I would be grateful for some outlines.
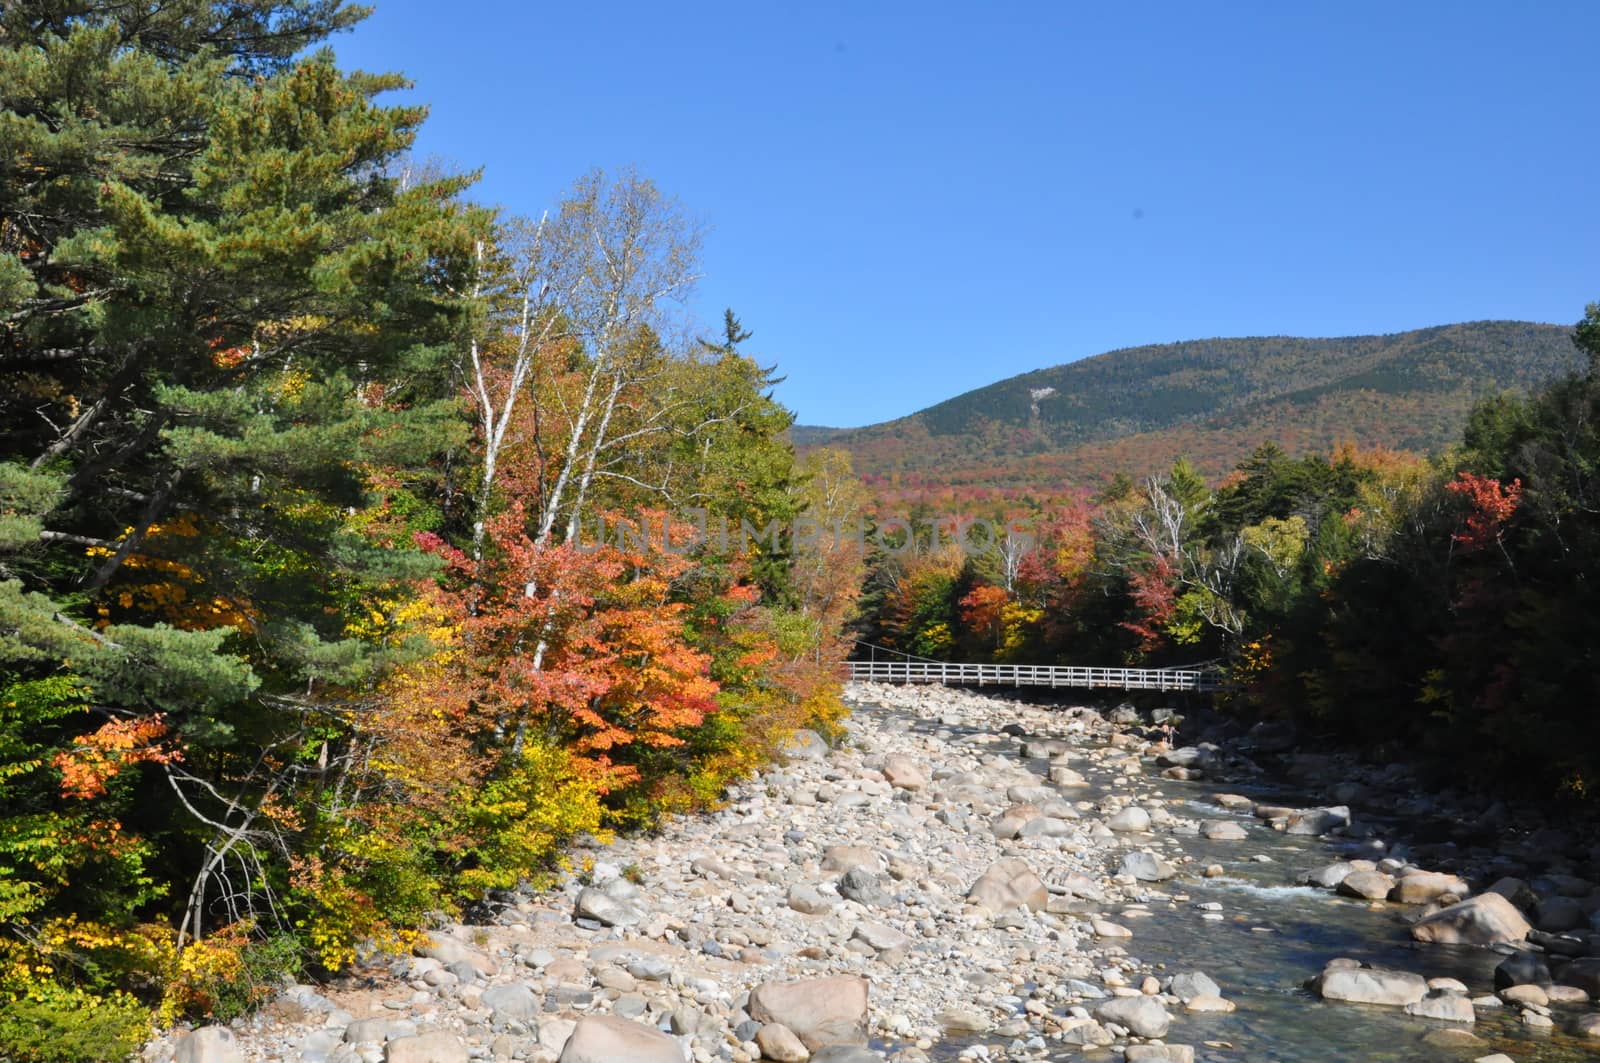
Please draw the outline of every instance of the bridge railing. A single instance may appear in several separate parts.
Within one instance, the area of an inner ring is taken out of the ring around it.
[[[1210,669],[1155,669],[1007,664],[975,664],[909,660],[893,661],[847,661],[851,681],[911,684],[1042,686],[1099,689],[1208,692],[1220,689],[1221,683],[1218,674]]]

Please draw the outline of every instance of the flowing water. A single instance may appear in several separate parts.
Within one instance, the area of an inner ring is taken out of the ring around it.
[[[1248,824],[1248,840],[1213,842],[1197,836],[1178,839],[1183,851],[1196,859],[1196,868],[1218,863],[1226,875],[1208,880],[1188,873],[1148,891],[1148,917],[1130,917],[1126,906],[1085,906],[1085,911],[1101,911],[1134,930],[1126,950],[1144,962],[1174,972],[1201,970],[1213,978],[1238,1009],[1231,1014],[1197,1015],[1176,1012],[1168,1041],[1195,1045],[1197,1060],[1231,1063],[1242,1061],[1394,1061],[1402,1063],[1459,1063],[1501,1051],[1520,1063],[1570,1063],[1600,1059],[1600,1050],[1562,1032],[1577,1010],[1554,1007],[1555,1031],[1539,1031],[1522,1025],[1517,1008],[1477,1009],[1477,1023],[1470,1027],[1411,1017],[1396,1008],[1324,1002],[1302,986],[1332,958],[1344,957],[1433,977],[1455,977],[1466,984],[1474,997],[1493,993],[1492,970],[1504,957],[1489,949],[1416,944],[1410,939],[1400,905],[1370,905],[1300,884],[1308,871],[1350,855],[1351,842],[1278,834],[1247,815],[1226,811],[1211,799],[1218,792],[1242,793],[1260,802],[1298,806],[1316,803],[1286,788],[1149,779],[1179,817],[1210,820],[1232,818]],[[1110,791],[1110,775],[1089,762],[1077,764],[1092,786],[1063,792],[1070,800],[1098,800]],[[1015,753],[1016,740],[967,732],[974,750]],[[1451,1029],[1469,1031],[1480,1041],[1466,1045],[1430,1044],[1427,1036]],[[940,1045],[939,1057],[953,1059],[967,1043],[1003,1044],[993,1037]],[[1083,1059],[1086,1054],[1060,1045],[1049,1059]],[[1382,837],[1401,838],[1405,824],[1386,820]],[[929,730],[940,729],[935,720],[913,725]],[[1221,904],[1221,912],[1207,912],[1201,905]],[[1029,766],[1047,776],[1043,761]]]

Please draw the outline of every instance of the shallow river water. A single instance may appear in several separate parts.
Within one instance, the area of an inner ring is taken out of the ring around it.
[[[1149,890],[1147,917],[1130,917],[1125,906],[1085,906],[1085,911],[1102,911],[1134,931],[1126,950],[1146,963],[1172,971],[1199,970],[1209,974],[1238,1009],[1229,1015],[1176,1014],[1167,1041],[1195,1045],[1197,1060],[1231,1063],[1242,1061],[1392,1061],[1408,1063],[1461,1063],[1499,1051],[1522,1063],[1566,1063],[1600,1060],[1600,1050],[1561,1031],[1576,1012],[1555,1007],[1556,1031],[1537,1031],[1521,1024],[1517,1008],[1477,1009],[1477,1024],[1464,1026],[1410,1017],[1397,1008],[1323,1002],[1302,986],[1332,958],[1345,957],[1434,977],[1457,977],[1477,996],[1493,993],[1492,970],[1504,957],[1489,949],[1416,944],[1410,940],[1401,904],[1378,908],[1301,884],[1307,872],[1349,855],[1349,841],[1280,835],[1246,814],[1228,812],[1211,800],[1216,793],[1241,793],[1263,803],[1315,804],[1285,787],[1150,779],[1178,817],[1209,820],[1234,818],[1249,825],[1245,841],[1209,841],[1200,837],[1181,837],[1181,849],[1196,859],[1179,877]],[[1079,766],[1092,785],[1063,793],[1072,800],[1096,800],[1109,791],[1110,775],[1090,763]],[[1016,739],[968,733],[966,743],[977,751],[1016,752]],[[1428,1034],[1447,1029],[1468,1030],[1480,1041],[1469,1046],[1428,1043]],[[1002,1044],[993,1036],[974,1042],[949,1041],[939,1046],[938,1057],[953,1060],[968,1043]],[[1095,1058],[1076,1048],[1052,1048],[1052,1059]],[[1385,839],[1404,836],[1404,823],[1380,823]],[[1197,871],[1211,863],[1225,867],[1225,876],[1206,880]],[[1200,904],[1221,904],[1221,919],[1209,918]],[[918,721],[918,729],[939,730],[938,721]],[[1029,766],[1048,776],[1044,761]]]

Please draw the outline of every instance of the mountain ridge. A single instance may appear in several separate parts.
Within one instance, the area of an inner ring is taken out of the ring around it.
[[[1224,337],[1127,347],[1008,377],[890,421],[849,429],[796,425],[790,437],[802,449],[833,445],[851,451],[858,471],[870,482],[910,477],[924,488],[958,484],[972,490],[1062,486],[1063,479],[1087,484],[1119,472],[1148,474],[1185,452],[1209,475],[1220,475],[1262,441],[1272,439],[1294,453],[1326,448],[1339,441],[1427,453],[1456,441],[1474,400],[1491,392],[1528,390],[1581,365],[1568,326],[1523,321],[1482,320],[1355,337]]]

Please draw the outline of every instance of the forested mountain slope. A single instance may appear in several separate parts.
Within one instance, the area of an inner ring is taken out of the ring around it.
[[[1292,453],[1323,450],[1340,441],[1427,453],[1457,440],[1473,399],[1501,390],[1527,391],[1580,364],[1565,326],[1509,321],[1484,321],[1441,326],[1390,335],[1335,338],[1262,337],[1200,340],[1122,349],[1021,375],[960,395],[907,417],[857,429],[839,430],[797,425],[792,437],[800,447],[824,445],[848,448],[864,478],[893,492],[928,493],[946,489],[1026,493],[1099,479],[1113,470],[1139,474],[1166,467],[1177,454],[1188,454],[1202,471],[1214,475],[1230,468],[1264,439],[1274,439]]]

